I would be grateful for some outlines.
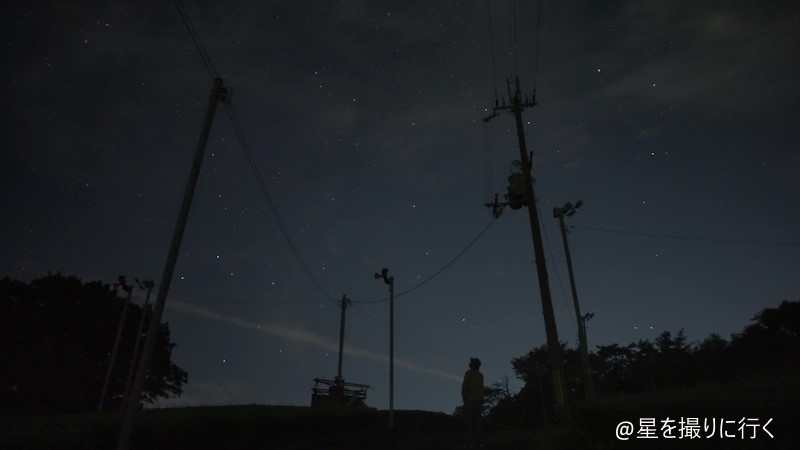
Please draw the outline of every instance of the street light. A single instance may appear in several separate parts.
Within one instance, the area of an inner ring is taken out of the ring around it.
[[[390,392],[389,403],[389,428],[393,430],[393,348],[393,304],[394,278],[388,276],[388,268],[383,268],[380,274],[375,272],[374,276],[376,280],[382,279],[389,287],[389,291],[390,295],[389,299],[390,313],[390,353],[389,388]]]
[[[584,386],[586,399],[591,400],[595,398],[595,394],[591,374],[588,355],[588,346],[586,334],[585,323],[594,314],[581,315],[568,244],[566,227],[564,221],[564,217],[572,217],[582,205],[582,201],[578,200],[574,206],[568,202],[562,207],[558,207],[554,208],[553,213],[554,217],[559,219],[560,227],[564,245],[571,288],[574,302],[575,312],[577,317],[579,340],[579,352],[581,360],[583,382]]]

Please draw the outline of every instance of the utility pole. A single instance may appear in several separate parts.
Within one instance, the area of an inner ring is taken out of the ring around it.
[[[376,280],[381,279],[389,286],[389,291],[390,295],[389,299],[390,327],[390,354],[389,358],[390,362],[389,377],[389,426],[390,430],[393,429],[393,368],[394,364],[393,349],[393,307],[394,285],[394,278],[388,276],[388,268],[383,268],[380,274],[375,272],[374,276]]]
[[[115,363],[116,356],[121,339],[128,308],[132,297],[132,286],[126,284],[126,280],[124,276],[119,276],[118,280],[119,284],[123,291],[127,292],[127,295],[125,299],[121,317],[109,362],[107,371],[97,408],[98,412],[102,411],[105,399]]]
[[[483,119],[486,123],[498,115],[498,111],[507,110],[513,113],[515,120],[520,153],[520,163],[524,184],[524,203],[511,203],[515,199],[509,198],[509,204],[514,210],[522,206],[527,206],[534,247],[534,252],[546,332],[551,375],[556,406],[556,413],[562,425],[567,425],[570,421],[570,415],[565,392],[562,355],[552,303],[542,239],[531,172],[532,168],[531,157],[527,152],[522,117],[523,110],[527,107],[532,107],[536,105],[535,96],[522,98],[520,88],[519,79],[516,78],[514,94],[511,90],[511,82],[507,79],[507,85],[510,104],[506,105],[505,100],[500,104],[496,98],[492,114]],[[496,212],[498,206],[495,201],[494,207]]]
[[[184,193],[181,209],[179,213],[161,280],[151,320],[149,325],[140,363],[137,368],[132,387],[124,413],[118,446],[118,450],[128,450],[135,416],[140,404],[139,400],[142,392],[146,373],[150,365],[150,359],[154,350],[168,291],[170,286],[173,274],[200,170],[217,103],[225,100],[226,92],[221,78],[216,78],[212,90],[194,157],[190,174]]]
[[[540,397],[542,400],[541,407],[542,405],[542,419],[545,424],[549,422],[547,410],[547,403],[543,400],[547,397],[545,397],[540,368],[538,361],[534,361],[536,369],[537,380],[539,389]]]
[[[154,285],[153,281],[147,280],[140,282],[136,278],[136,281],[141,289],[146,289],[147,292],[141,315],[136,337],[134,348],[131,359],[123,398],[122,410],[125,410],[129,397],[134,370],[138,363],[138,357],[144,323],[145,323],[148,311],[148,307],[151,294]]]
[[[559,219],[560,228],[562,236],[566,258],[575,311],[577,319],[579,340],[579,351],[581,360],[582,374],[585,396],[586,400],[594,400],[596,397],[592,379],[588,353],[588,343],[586,333],[585,322],[587,317],[581,315],[577,292],[571,260],[564,217],[571,217],[577,210],[582,205],[582,201],[578,201],[574,206],[568,202],[562,207],[556,207],[553,211],[554,217]],[[588,318],[592,316],[587,314]]]
[[[341,384],[342,391],[344,387],[342,373],[343,349],[344,336],[345,332],[345,312],[348,305],[351,301],[343,294],[341,302],[341,310],[340,333],[339,349],[338,362],[338,368],[337,372],[336,381],[337,385]]]

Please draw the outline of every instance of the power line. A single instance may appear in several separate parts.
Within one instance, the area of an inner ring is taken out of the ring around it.
[[[225,100],[225,106],[226,112],[233,127],[238,140],[255,178],[260,191],[268,206],[271,211],[278,226],[293,255],[307,277],[318,291],[326,298],[330,301],[336,302],[322,286],[303,259],[292,239],[285,224],[282,219],[271,197],[246,140],[240,124],[231,104],[230,100]]]
[[[540,44],[541,28],[540,24],[541,20],[541,1],[537,1],[537,22],[536,26],[537,30],[536,43],[535,59],[534,72],[534,96],[538,86],[538,74],[539,58],[540,50],[539,52]]]
[[[224,102],[227,115],[233,127],[237,138],[255,177],[260,191],[272,213],[278,226],[292,253],[306,275],[318,291],[329,301],[335,302],[332,296],[323,288],[301,256],[288,231],[271,197],[253,156],[229,98]],[[175,0],[175,4],[182,19],[207,69],[212,76],[217,77],[217,72],[213,62],[204,47],[189,16],[180,0]],[[488,229],[494,221],[491,221],[465,249],[438,271],[425,280],[409,289],[398,294],[398,296],[408,293],[423,285],[441,273],[467,251]],[[355,302],[353,303],[376,303],[389,300],[384,298],[378,300]],[[258,302],[238,302],[238,304],[255,304]],[[225,303],[234,304],[233,302],[220,302],[215,304],[221,304]],[[269,302],[273,304],[280,304],[275,302]]]
[[[450,355],[437,350],[433,348],[426,344],[420,342],[401,332],[399,332],[395,329],[395,333],[400,336],[406,339],[414,344],[418,346],[426,349],[432,353],[436,354],[443,357],[455,362],[462,363],[464,362]],[[378,324],[382,326],[386,326],[386,324],[380,321],[371,315],[360,309],[360,307],[356,307],[355,310],[359,313],[365,316],[369,319]]]
[[[491,11],[489,0],[487,0],[487,12],[489,25],[489,29],[490,47],[492,63],[492,77],[493,81],[494,93],[495,100],[497,100],[497,89],[496,72],[496,68],[494,44],[494,38],[492,22]]]
[[[494,193],[493,178],[493,165],[492,142],[492,126],[490,122],[484,122],[482,129],[483,131],[484,159],[484,194],[486,202],[492,202]]]
[[[184,303],[201,304],[226,305],[260,305],[264,306],[275,305],[291,305],[328,304],[329,300],[311,301],[196,301],[180,300]]]
[[[512,5],[513,27],[513,43],[514,53],[515,71],[515,75],[517,78],[519,74],[518,53],[517,28],[517,21],[516,0],[512,0]]]
[[[200,54],[202,60],[212,78],[219,78],[218,73],[195,28],[188,13],[180,0],[175,0],[175,5],[182,20],[196,48]]]
[[[286,227],[272,200],[256,164],[237,117],[228,96],[224,102],[227,114],[242,149],[256,179],[260,191],[271,211],[282,234],[294,256],[306,275],[318,291],[329,301],[335,301],[317,280],[301,256],[290,236]],[[188,13],[180,0],[175,0],[175,5],[184,24],[210,75],[214,78],[218,78],[217,70],[203,44],[194,26]]]
[[[725,243],[736,244],[759,245],[785,246],[796,247],[800,247],[800,242],[761,241],[747,240],[722,239],[718,238],[703,237],[680,235],[676,235],[656,233],[648,233],[625,230],[591,227],[573,225],[571,228],[583,229],[593,231],[640,236],[653,237],[684,240],[703,241]]]
[[[395,298],[408,293],[422,286],[440,274],[457,260],[472,247],[485,232],[489,229],[496,219],[493,218],[467,246],[440,269],[424,280],[416,285],[395,295]],[[389,297],[364,301],[352,301],[352,303],[365,304],[379,303],[389,300]]]

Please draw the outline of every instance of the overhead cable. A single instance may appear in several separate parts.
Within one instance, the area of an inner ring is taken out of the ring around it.
[[[454,357],[449,354],[437,350],[426,344],[424,344],[399,331],[395,330],[394,332],[398,335],[404,338],[414,344],[420,347],[424,348],[430,352],[438,355],[445,358],[457,363],[462,363],[463,361]],[[361,310],[359,306],[353,309],[384,328],[387,324],[380,321],[367,312]]]
[[[716,238],[666,234],[638,232],[636,231],[624,230],[573,225],[570,228],[582,229],[592,231],[631,235],[663,238],[685,240],[703,241],[735,244],[758,245],[785,246],[796,247],[800,247],[800,242],[770,241],[742,240]]]
[[[321,284],[316,278],[302,257],[290,235],[287,228],[280,215],[271,197],[253,156],[232,105],[230,101],[226,99],[225,106],[226,112],[231,122],[238,140],[256,180],[259,190],[272,213],[278,227],[289,247],[294,257],[307,277],[318,291],[329,301],[335,301],[331,295],[323,288]]]
[[[406,290],[394,295],[395,298],[405,294],[409,293],[427,283],[440,274],[456,261],[472,247],[485,232],[489,229],[496,219],[493,218],[467,246],[452,259],[441,268],[430,276],[421,282]],[[367,304],[384,302],[390,299],[387,297],[383,298],[365,301],[352,301],[352,303]]]
[[[175,5],[182,20],[196,48],[200,54],[202,60],[212,78],[218,78],[219,76],[217,71],[196,30],[187,11],[180,0],[175,0]]]

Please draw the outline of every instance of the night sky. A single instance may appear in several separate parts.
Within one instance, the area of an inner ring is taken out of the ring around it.
[[[528,214],[508,209],[495,222],[484,203],[504,191],[512,161],[519,158],[513,115],[505,113],[485,124],[496,94],[508,97],[505,80],[518,74],[524,92],[536,90],[538,105],[523,112],[528,149],[533,152],[535,183],[559,338],[575,348],[577,333],[562,242],[552,208],[581,199],[585,204],[567,223],[581,311],[596,314],[588,323],[589,345],[624,344],[684,329],[689,341],[741,331],[759,310],[800,298],[800,6],[796,1],[542,2],[540,30],[537,34],[537,3],[491,1],[491,34],[486,1],[395,1],[197,2],[183,3],[225,87],[248,148],[292,244],[280,230],[224,106],[219,103],[165,312],[176,344],[173,360],[190,374],[183,397],[158,406],[237,404],[309,404],[313,378],[336,376],[340,313],[337,303],[344,293],[355,302],[347,315],[343,377],[349,382],[369,384],[368,405],[388,408],[388,300],[388,290],[373,274],[388,267],[397,291],[395,301],[395,408],[451,412],[460,402],[460,382],[470,357],[480,357],[487,385],[507,375],[518,390],[509,361],[546,342]],[[0,179],[0,275],[28,281],[55,272],[111,283],[120,275],[159,282],[213,81],[173,2],[13,2],[0,19],[3,84]]]

